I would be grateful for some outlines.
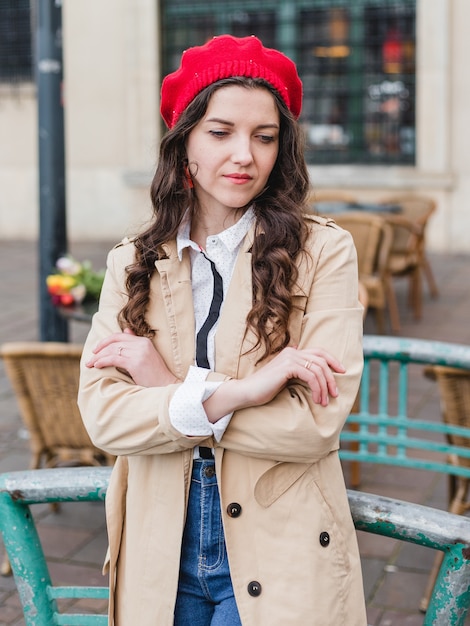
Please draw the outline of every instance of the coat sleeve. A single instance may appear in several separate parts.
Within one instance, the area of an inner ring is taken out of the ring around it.
[[[314,230],[311,236],[310,257],[301,263],[300,276],[306,298],[305,306],[298,330],[293,330],[291,343],[301,348],[312,347],[323,348],[338,358],[347,370],[344,374],[335,374],[339,394],[337,398],[331,398],[327,408],[313,403],[309,388],[299,380],[294,380],[270,402],[262,406],[248,408],[235,412],[220,444],[223,448],[251,456],[276,461],[313,463],[339,447],[339,434],[350,411],[357,393],[363,366],[362,332],[363,324],[363,309],[358,300],[358,279],[356,250],[350,233],[332,224]]]
[[[85,364],[89,358],[94,347],[101,339],[121,330],[118,323],[118,314],[126,301],[125,276],[125,268],[132,262],[134,247],[130,242],[112,250],[108,256],[107,269],[100,300],[99,310],[94,316],[90,332],[85,343],[82,357],[78,401],[83,421],[94,444],[98,447],[114,455],[155,454],[163,454],[191,449],[208,437],[185,436],[172,426],[169,417],[169,404],[174,393],[179,385],[147,388],[136,385],[126,373],[113,367],[100,369],[88,368]],[[221,375],[212,379],[225,379]]]

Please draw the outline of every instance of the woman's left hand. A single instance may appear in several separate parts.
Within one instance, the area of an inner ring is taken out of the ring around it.
[[[291,379],[299,379],[306,383],[310,389],[313,403],[328,406],[330,397],[336,398],[338,394],[334,373],[344,374],[346,370],[340,361],[324,349],[318,348],[311,348],[299,349],[290,346],[285,348],[271,360],[256,371],[245,378],[229,380],[223,383],[204,403],[204,407],[209,420],[214,423],[224,415],[230,412],[243,408],[262,405],[270,401],[280,392]]]
[[[113,334],[99,342],[93,351],[93,355],[85,365],[90,368],[94,367],[99,369],[113,366],[128,373],[137,385],[148,387],[159,387],[178,382],[177,378],[173,375],[156,349],[150,339],[136,335],[130,329],[126,329],[122,332]]]

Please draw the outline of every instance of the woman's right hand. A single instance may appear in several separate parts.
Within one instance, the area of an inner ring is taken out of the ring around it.
[[[226,381],[204,404],[206,413],[211,422],[215,422],[224,415],[238,409],[265,404],[271,400],[284,388],[288,381],[294,378],[304,381],[311,389],[313,402],[324,406],[328,405],[330,397],[337,397],[338,391],[333,373],[345,373],[345,369],[338,359],[321,348],[308,348],[299,350],[293,347],[287,347],[274,357],[271,361],[249,376],[243,379]]]
[[[128,373],[137,385],[148,387],[160,387],[179,382],[166,365],[161,356],[152,343],[150,339],[138,336],[129,329],[124,329],[124,332],[114,333],[99,342],[95,347],[92,354],[86,364],[88,368],[96,368],[115,367]]]

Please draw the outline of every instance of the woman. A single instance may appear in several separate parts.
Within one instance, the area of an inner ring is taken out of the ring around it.
[[[163,139],[151,193],[155,216],[149,228],[135,239],[123,242],[110,253],[99,309],[84,349],[79,402],[85,424],[96,445],[118,456],[107,496],[111,600],[110,623],[119,626],[220,626],[333,625],[362,626],[366,623],[358,549],[337,451],[340,432],[356,395],[362,368],[362,310],[359,301],[355,250],[350,236],[331,221],[302,215],[309,183],[297,119],[301,111],[302,87],[294,64],[280,52],[265,48],[256,37],[238,38],[224,35],[184,52],[180,68],[162,82],[161,113],[170,130]]]

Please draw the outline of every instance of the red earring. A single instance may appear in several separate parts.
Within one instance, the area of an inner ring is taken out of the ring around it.
[[[194,188],[194,185],[189,168],[186,164],[184,167],[184,171],[186,180],[186,183],[185,188],[191,189]]]

